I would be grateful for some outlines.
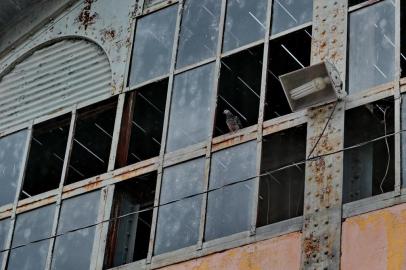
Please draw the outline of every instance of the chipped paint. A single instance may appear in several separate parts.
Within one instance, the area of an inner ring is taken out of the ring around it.
[[[406,270],[406,203],[396,206],[347,219],[343,224],[342,245],[342,270],[351,269],[364,270]]]
[[[208,270],[219,269],[228,270],[226,269],[235,270],[295,270],[300,268],[300,245],[301,233],[292,233],[286,235],[248,245],[239,248],[231,249],[221,253],[216,253],[208,256],[162,268],[159,269],[163,270]]]

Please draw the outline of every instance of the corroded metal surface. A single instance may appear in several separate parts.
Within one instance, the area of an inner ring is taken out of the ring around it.
[[[326,155],[343,149],[344,104],[339,102],[336,107],[332,104],[308,110],[307,156],[316,157],[306,163],[306,170],[304,212],[303,236],[302,243],[302,269],[340,269],[341,216],[343,164],[343,152],[330,155]],[[312,56],[312,64],[327,60],[333,63],[340,73],[342,78],[345,78],[345,55],[347,11],[347,1],[343,0],[314,0]]]

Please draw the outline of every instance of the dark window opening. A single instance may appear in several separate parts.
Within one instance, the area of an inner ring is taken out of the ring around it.
[[[116,185],[113,206],[112,210],[109,236],[107,246],[105,261],[105,268],[109,268],[121,265],[146,258],[147,257],[151,227],[156,184],[157,173],[152,173],[125,181]]]
[[[117,98],[113,98],[82,109],[78,111],[72,149],[68,171],[68,175],[65,183],[69,184],[91,177],[107,172],[115,119],[117,103]]]
[[[345,132],[344,141],[345,147],[356,146],[353,148],[344,151],[344,186],[343,199],[344,203],[353,201],[394,190],[394,140],[393,136],[386,136],[394,133],[394,104],[393,100],[383,100],[352,109],[346,112],[345,117]]]
[[[366,2],[370,1],[368,0],[350,0],[348,1],[348,5],[349,7],[353,6]],[[378,1],[380,0],[376,0]],[[370,2],[372,2],[371,0]]]
[[[258,226],[262,226],[289,219],[303,214],[304,191],[305,171],[305,164],[299,164],[280,170],[279,169],[283,167],[304,161],[306,157],[306,125],[302,125],[290,129],[269,135],[264,137],[261,164],[261,175],[260,182],[258,204],[258,211],[257,222]]]
[[[116,167],[121,167],[139,162],[159,155],[161,144],[162,133],[168,83],[168,79],[155,83],[151,84],[133,92],[127,94],[125,104],[125,108],[123,114],[121,130],[118,150],[116,163]]]
[[[404,77],[406,76],[406,3],[405,1],[401,1],[401,22],[400,26],[401,30],[401,76]]]
[[[34,126],[26,171],[23,187],[20,195],[20,199],[30,197],[59,187],[67,144],[71,118],[71,114],[68,114],[48,121],[44,123]]]
[[[267,77],[267,90],[265,108],[265,120],[271,119],[288,114],[292,112],[284,92],[281,84],[279,80],[279,76],[302,68],[310,65],[312,31],[311,26],[306,28],[305,28],[270,41],[268,70]]]
[[[246,50],[225,58],[221,60],[221,68],[218,95],[215,130],[214,133],[217,136],[236,131],[239,129],[256,124],[258,119],[261,82],[263,51],[263,44]]]

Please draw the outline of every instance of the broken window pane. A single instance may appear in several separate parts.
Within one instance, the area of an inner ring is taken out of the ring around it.
[[[254,177],[256,176],[256,153],[257,145],[256,141],[251,141],[213,154],[209,184],[209,189],[207,209],[205,236],[206,241],[218,238],[240,232],[249,230],[252,216],[253,191],[255,183]]]
[[[114,98],[89,106],[78,111],[71,155],[67,178],[64,184],[69,184],[107,172],[115,119],[117,102],[117,98]]]
[[[237,131],[239,129],[256,124],[258,120],[261,81],[263,52],[263,45],[246,50],[225,58],[221,59],[221,66],[220,77],[216,115],[215,136]]]
[[[187,0],[184,8],[179,43],[176,67],[181,68],[193,64],[211,57],[215,56],[217,44],[218,36],[220,10],[221,6],[221,1],[215,0]]]
[[[312,38],[312,31],[311,27],[305,28],[270,41],[268,72],[267,77],[267,88],[265,108],[265,120],[271,119],[288,114],[292,112],[281,84],[279,80],[279,76],[302,68],[310,65],[311,46]]]
[[[344,151],[344,184],[343,199],[344,203],[353,201],[379,194],[394,190],[394,139],[392,135],[372,142],[368,141],[393,133],[394,131],[394,104],[393,100],[382,100],[377,102],[346,111],[345,118],[345,134],[344,141],[345,147],[356,146],[358,147]],[[356,145],[365,142],[370,142],[361,146]]]
[[[263,144],[261,166],[261,174],[260,183],[258,203],[258,210],[257,225],[262,226],[299,216],[303,214],[304,189],[305,171],[305,164],[296,165],[277,171],[273,171],[298,162],[303,162],[306,158],[306,124],[263,137]]]
[[[48,252],[49,242],[48,238],[51,236],[51,231],[54,219],[55,205],[49,205],[44,207],[20,214],[17,217],[13,235],[12,246],[13,249],[10,252],[10,256],[7,269],[20,270],[27,270],[36,269],[40,270],[44,269]],[[32,242],[37,241],[39,242],[32,243]]]
[[[396,72],[395,61],[395,6],[391,0],[386,0],[351,13],[349,19],[350,26],[349,33],[348,78],[348,93],[354,94],[375,86],[392,81]]]
[[[313,0],[273,0],[272,25],[271,36],[276,34],[289,29],[312,21],[313,7]]]
[[[27,198],[59,187],[66,150],[71,118],[71,114],[68,114],[35,126],[34,125],[25,177],[22,191],[19,198]]]
[[[63,235],[56,237],[51,269],[59,270],[69,270],[73,269],[78,270],[89,270],[95,230],[95,226],[83,229],[79,229],[95,224],[97,221],[97,216],[99,207],[100,191],[96,191],[90,193],[64,200],[62,203],[57,233]]]
[[[26,129],[13,134],[0,138],[0,201],[0,206],[6,204],[13,203],[15,198],[18,180],[22,164],[27,137],[28,133]]]
[[[25,246],[14,249],[13,248],[10,252],[9,258],[7,266],[7,270],[41,270],[45,269],[46,261],[48,253],[50,240],[45,240],[38,242],[32,243]]]
[[[162,132],[164,119],[167,89],[168,87],[168,79],[156,83],[150,84],[126,95],[125,107],[122,120],[120,139],[118,148],[117,159],[117,167],[121,167],[154,157],[159,155],[161,144]]]
[[[112,221],[110,222],[109,235],[105,260],[105,268],[110,268],[146,258],[148,251],[153,211],[152,207],[154,203],[157,173],[152,173],[127,180],[116,185],[114,193],[114,201],[111,215]]]
[[[171,109],[169,121],[167,144],[166,152],[170,152],[191,145],[205,141],[210,135],[211,130],[210,125],[210,113],[212,109],[210,105],[213,82],[214,64],[209,64],[198,68],[188,71],[176,76],[174,80],[174,85],[171,104]]]
[[[227,6],[225,28],[224,36],[223,53],[231,50],[262,39],[264,38],[265,32],[267,4],[268,0],[227,0]]]
[[[198,239],[202,198],[202,195],[197,195],[203,193],[203,186],[205,162],[205,158],[200,158],[167,168],[164,171],[162,182],[162,186],[158,218],[157,231],[155,243],[155,254],[159,254],[190,246],[196,244]]]
[[[136,30],[129,77],[130,86],[132,86],[168,73],[170,67],[176,20],[178,10],[177,5],[174,5],[150,14],[138,20]]]

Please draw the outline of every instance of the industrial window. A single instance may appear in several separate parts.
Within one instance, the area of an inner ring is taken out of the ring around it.
[[[273,0],[272,22],[271,35],[274,35],[292,28],[312,21],[313,5],[313,0]]]
[[[402,94],[401,113],[401,131],[402,129],[401,138],[401,151],[402,169],[402,183],[403,187],[406,187],[406,130],[406,103],[405,99],[406,95]]]
[[[238,48],[253,42],[263,39],[265,35],[266,14],[268,0],[228,0],[227,3],[226,20],[225,25],[224,38],[223,51],[226,52],[236,48]]]
[[[109,231],[109,236],[106,249],[105,268],[115,267],[121,265],[146,258],[147,257],[150,235],[154,200],[157,174],[151,173],[131,179],[115,185],[114,198]]]
[[[209,182],[209,192],[208,196],[207,209],[205,233],[205,240],[207,241],[245,231],[249,231],[252,219],[252,209],[256,171],[256,153],[257,145],[256,140],[217,152],[213,154]]]
[[[179,42],[179,44],[176,67],[181,68],[215,56],[217,44],[218,36],[221,1],[215,0],[187,0],[184,7]]]
[[[145,0],[144,5],[145,8],[150,8],[154,6],[164,2],[168,0]]]
[[[343,199],[344,203],[353,201],[394,190],[394,139],[391,135],[394,131],[394,104],[393,100],[382,100],[346,111],[345,118],[345,133],[344,140],[345,148],[350,148],[344,151],[344,186]]]
[[[221,60],[221,67],[219,83],[215,128],[214,133],[216,136],[236,131],[241,128],[256,124],[258,120],[261,81],[263,52],[263,44],[243,51],[233,55],[226,57]]]
[[[0,202],[0,206],[11,203],[13,203],[16,195],[18,180],[20,172],[22,168],[23,158],[24,154],[24,150],[26,143],[28,133],[27,130],[23,130],[16,133],[0,138]]]
[[[304,190],[305,170],[305,163],[293,165],[293,164],[303,162],[306,158],[306,124],[266,136],[263,140],[263,144],[261,166],[261,174],[259,192],[257,226],[262,226],[303,215]]]
[[[178,6],[174,5],[169,7],[148,15],[138,20],[136,30],[129,77],[130,86],[136,85],[154,78],[167,74],[170,66],[174,39],[175,28]]]
[[[168,84],[168,80],[167,79],[147,85],[133,92],[127,93],[125,103],[121,126],[121,130],[116,163],[116,167],[121,167],[154,157],[159,155],[161,144],[162,133],[165,110],[166,99]]]
[[[349,0],[348,3],[348,4],[350,7],[353,6],[363,3],[368,2],[368,0]]]
[[[10,252],[7,268],[9,270],[32,270],[30,269],[40,270],[45,268],[49,245],[50,241],[49,240],[54,219],[55,205],[50,205],[17,215],[12,242],[12,249]]]
[[[9,232],[10,226],[10,219],[2,219],[4,220],[0,220],[0,269],[2,266],[4,255],[3,249],[4,251],[6,248],[6,240]]]
[[[349,18],[349,43],[348,66],[348,90],[349,94],[357,93],[372,87],[392,81],[396,72],[395,61],[395,7],[392,0],[385,0],[350,13]]]
[[[200,216],[201,210],[205,161],[204,157],[183,163],[164,169],[162,180],[162,186],[160,198],[160,208],[159,206],[157,229],[155,243],[155,254],[160,254],[193,245],[197,243],[199,234]]]
[[[71,113],[34,126],[31,142],[23,187],[19,198],[27,198],[56,188],[60,185],[62,171],[65,155],[71,119]]]
[[[114,98],[89,106],[78,111],[72,149],[68,171],[68,175],[65,184],[69,184],[107,172],[111,145],[115,119],[117,103],[117,98]]]
[[[100,191],[97,191],[64,200],[62,203],[60,215],[54,249],[51,269],[56,270],[68,270],[72,269],[79,270],[86,270],[90,268],[90,263],[95,233],[95,227],[90,225],[96,224],[99,207]]]
[[[310,26],[297,31],[272,40],[270,41],[269,56],[269,64],[267,78],[267,90],[265,106],[265,120],[272,119],[292,112],[284,92],[281,84],[279,80],[279,76],[302,68],[310,65],[311,46],[312,38],[312,30]]]
[[[211,130],[210,125],[210,117],[212,108],[210,103],[214,76],[214,64],[213,63],[185,72],[175,76],[170,111],[168,133],[166,152],[174,151],[187,146],[206,141],[209,138]]]

